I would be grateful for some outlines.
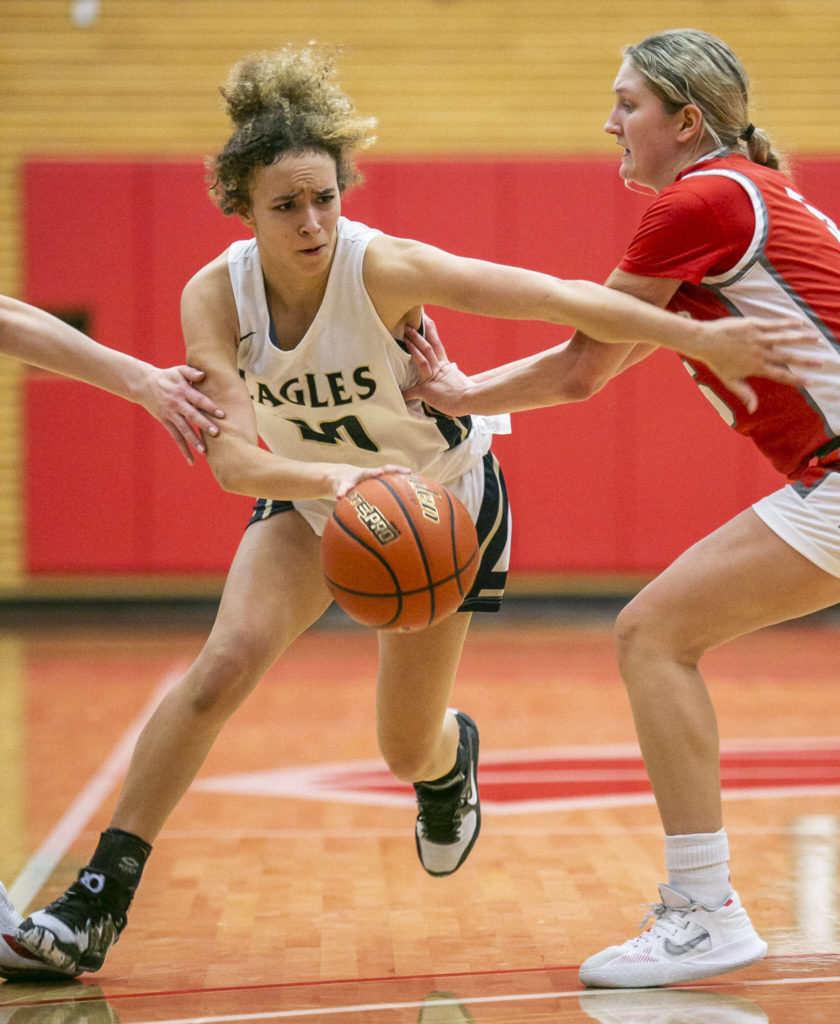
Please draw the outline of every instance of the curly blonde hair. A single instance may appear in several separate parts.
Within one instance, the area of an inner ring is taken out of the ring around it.
[[[352,102],[340,89],[335,80],[335,50],[313,43],[303,47],[287,46],[277,52],[247,56],[234,65],[225,84],[220,88],[234,131],[220,154],[207,162],[212,195],[225,215],[249,209],[253,173],[257,167],[271,164],[286,153],[324,152],[335,160],[338,187],[341,192],[361,181],[354,159],[354,151],[373,144],[376,119],[359,117]]]

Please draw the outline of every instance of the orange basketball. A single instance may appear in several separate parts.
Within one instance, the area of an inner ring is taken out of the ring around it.
[[[321,559],[326,582],[337,603],[355,620],[375,629],[411,631],[420,630],[443,619],[459,607],[475,579],[479,559],[477,535],[473,521],[463,504],[443,486],[419,475],[390,474],[365,480],[338,501],[324,529],[321,545]]]

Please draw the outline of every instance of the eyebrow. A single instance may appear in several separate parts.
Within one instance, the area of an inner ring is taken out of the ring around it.
[[[271,202],[284,202],[292,200],[296,198],[304,191],[300,189],[291,193],[273,196]],[[328,186],[321,189],[315,190],[315,194],[319,196],[328,194],[337,191],[337,188],[332,186]]]

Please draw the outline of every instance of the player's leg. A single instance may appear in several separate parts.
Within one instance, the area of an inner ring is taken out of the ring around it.
[[[481,830],[477,782],[478,730],[469,715],[449,708],[450,697],[471,615],[458,613],[417,634],[379,632],[379,670],[377,692],[377,732],[381,751],[391,771],[402,780],[414,783],[418,802],[418,815],[415,833],[419,858],[430,875],[450,875],[465,861]]]
[[[428,628],[416,633],[378,632],[379,664],[376,702],[378,739],[380,750],[390,770],[400,779],[412,783],[444,776],[454,765],[459,741],[459,731],[453,716],[447,709],[471,614],[457,613]]]
[[[818,610],[840,601],[840,580],[813,563],[778,536],[750,508],[687,551],[645,589],[621,612],[617,624],[619,664],[629,695],[641,747],[665,830],[669,885],[660,887],[662,899],[653,928],[620,947],[611,947],[584,963],[580,975],[585,984],[627,987],[666,984],[716,975],[745,966],[764,955],[767,947],[756,934],[729,883],[728,846],[722,827],[717,726],[714,711],[697,664],[703,653],[736,636]]]
[[[749,509],[689,549],[637,596],[620,614],[617,623],[618,662],[629,694],[640,744],[667,835],[717,831],[722,826],[716,717],[697,664],[703,653],[737,636],[822,609],[840,601],[840,579],[822,570],[775,534]]]
[[[450,875],[464,862],[478,837],[481,821],[477,782],[478,730],[472,719],[462,711],[446,712],[471,613],[499,610],[507,577],[510,546],[510,515],[504,481],[497,459],[489,452],[480,463],[456,482],[448,485],[469,511],[476,524],[481,560],[476,578],[460,612],[420,634],[380,633],[380,663],[377,702],[377,718],[380,749],[394,774],[415,784],[418,806],[415,835],[419,858],[425,869],[433,875]]]
[[[250,526],[244,535],[227,578],[216,620],[202,651],[185,675],[162,701],[138,740],[111,825],[152,841],[198,771],[222,726],[243,702],[276,659],[303,632],[324,613],[331,600],[320,571],[318,537],[297,512],[287,512]]]
[[[296,512],[285,512],[251,526],[244,535],[228,575],[216,622],[200,655],[180,682],[165,696],[139,738],[110,828],[102,836],[93,858],[70,889],[48,907],[26,918],[15,937],[27,948],[69,975],[100,968],[109,947],[118,939],[154,838],[198,771],[221,727],[247,696],[276,657],[325,610],[331,600],[319,569],[318,537]]]

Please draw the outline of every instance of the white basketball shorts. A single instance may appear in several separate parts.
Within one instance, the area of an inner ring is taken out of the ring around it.
[[[768,527],[798,552],[819,567],[833,576],[840,577],[840,472],[829,472],[809,489],[796,482],[781,488],[755,503],[752,508]]]

